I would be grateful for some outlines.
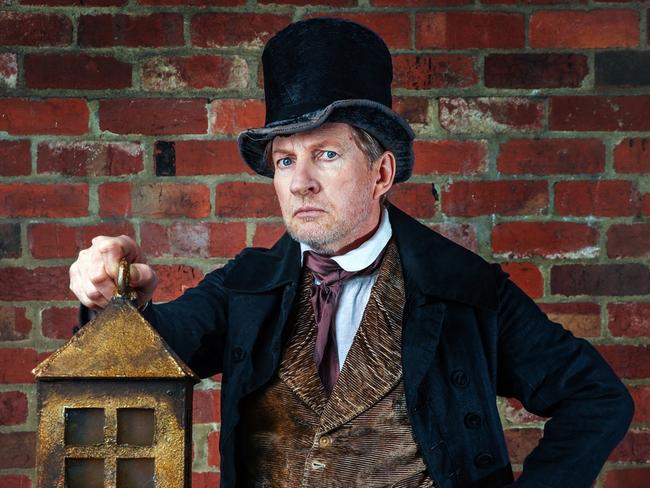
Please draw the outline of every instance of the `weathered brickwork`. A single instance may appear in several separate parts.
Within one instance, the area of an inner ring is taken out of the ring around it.
[[[263,81],[259,58],[264,41],[293,20],[325,15],[351,19],[371,27],[385,39],[394,57],[394,108],[412,124],[416,133],[414,178],[395,188],[390,199],[428,226],[501,265],[552,319],[595,344],[628,386],[637,406],[632,428],[602,471],[595,488],[645,488],[650,475],[650,96],[649,3],[626,0],[4,0],[0,15],[0,487],[34,488],[36,405],[32,368],[70,337],[77,318],[77,305],[68,287],[68,266],[95,235],[130,235],[140,243],[161,279],[155,300],[170,300],[248,245],[270,246],[284,231],[271,182],[252,173],[240,159],[235,137],[243,129],[264,124]],[[193,488],[214,488],[219,482],[220,377],[203,380],[194,393]],[[516,400],[499,401],[515,470],[539,439],[544,420],[526,412]]]

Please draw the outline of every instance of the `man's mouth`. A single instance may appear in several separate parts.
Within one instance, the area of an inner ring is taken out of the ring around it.
[[[299,218],[312,218],[321,216],[325,211],[321,208],[310,206],[303,206],[294,211],[293,216]]]

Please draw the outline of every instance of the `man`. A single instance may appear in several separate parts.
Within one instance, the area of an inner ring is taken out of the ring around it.
[[[124,255],[130,262],[142,312],[183,359],[202,377],[222,372],[221,472],[223,486],[299,486],[500,487],[514,483],[495,401],[497,395],[517,397],[530,412],[549,417],[542,440],[526,459],[517,487],[588,487],[629,424],[633,408],[629,394],[592,346],[552,323],[498,268],[414,221],[384,200],[393,183],[406,180],[411,174],[413,133],[407,123],[390,109],[392,69],[389,51],[376,34],[352,22],[330,19],[315,19],[293,24],[268,41],[263,57],[267,118],[265,128],[246,130],[239,139],[242,156],[256,172],[272,178],[288,233],[270,250],[248,249],[172,303],[149,305],[157,280],[132,239],[98,237],[71,267],[71,288],[85,305],[96,309],[105,306],[112,294],[118,259]]]

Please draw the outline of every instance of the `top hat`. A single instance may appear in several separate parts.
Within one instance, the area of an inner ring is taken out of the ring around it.
[[[413,131],[407,122],[391,108],[392,61],[388,49],[383,41],[376,33],[354,22],[331,18],[316,18],[293,23],[273,36],[266,45],[262,55],[266,112],[265,127],[245,130],[238,137],[240,153],[248,165],[259,174],[272,178],[273,172],[264,159],[265,145],[276,136],[287,135],[316,128],[326,122],[343,122],[362,129],[376,138],[384,148],[395,153],[397,166],[395,182],[404,181],[410,177],[413,164]]]

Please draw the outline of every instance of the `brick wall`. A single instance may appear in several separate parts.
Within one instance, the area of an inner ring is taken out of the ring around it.
[[[270,182],[251,175],[239,158],[234,138],[240,129],[263,124],[259,50],[272,33],[295,20],[325,13],[360,21],[383,35],[395,57],[394,105],[413,125],[418,135],[413,179],[395,188],[392,199],[423,222],[491,260],[498,261],[550,316],[595,344],[626,382],[638,405],[633,427],[602,473],[596,487],[639,488],[648,479],[650,451],[650,267],[650,51],[648,47],[648,3],[620,0],[311,0],[181,0],[2,0],[0,27],[0,483],[3,488],[33,487],[36,414],[31,368],[68,339],[76,319],[76,304],[67,288],[67,266],[95,234],[131,234],[142,244],[162,279],[156,300],[169,300],[247,245],[270,245],[283,230]],[[194,488],[215,486],[218,473],[219,379],[205,380],[195,392]],[[513,401],[500,404],[515,467],[538,439],[542,422]]]

